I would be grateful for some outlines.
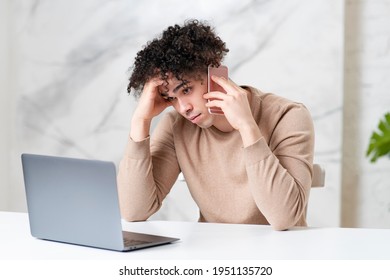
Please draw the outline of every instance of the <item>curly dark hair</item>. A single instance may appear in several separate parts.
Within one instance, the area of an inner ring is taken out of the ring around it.
[[[224,42],[214,33],[214,29],[210,26],[197,20],[191,20],[185,22],[183,26],[176,25],[168,27],[161,36],[149,42],[142,50],[137,53],[127,89],[129,94],[133,88],[135,90],[134,95],[139,97],[145,83],[152,78],[160,76],[162,80],[167,81],[169,72],[179,80],[186,83],[185,77],[196,77],[201,74],[206,73],[209,65],[216,67],[220,65],[224,57],[228,51]]]

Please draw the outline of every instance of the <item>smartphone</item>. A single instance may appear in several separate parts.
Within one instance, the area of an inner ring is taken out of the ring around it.
[[[228,79],[228,67],[222,65],[218,67],[213,67],[209,66],[208,69],[208,92],[215,91],[226,93],[226,92],[223,88],[213,81],[212,82],[211,76],[215,76],[222,77]],[[209,108],[208,109],[210,114],[218,114],[222,115],[224,114],[220,107],[211,107]]]

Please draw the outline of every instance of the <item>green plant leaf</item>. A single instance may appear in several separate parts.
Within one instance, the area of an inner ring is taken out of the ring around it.
[[[371,162],[376,162],[377,159],[385,155],[390,155],[390,113],[386,113],[383,119],[379,121],[378,127],[378,131],[374,131],[371,136],[369,145],[366,152],[366,156],[369,157]]]

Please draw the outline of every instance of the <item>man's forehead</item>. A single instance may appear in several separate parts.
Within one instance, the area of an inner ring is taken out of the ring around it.
[[[203,84],[204,79],[207,74],[200,73],[198,74],[192,73],[194,74],[184,75],[179,79],[171,73],[166,73],[166,80],[162,85],[158,87],[160,93],[167,93],[165,94],[171,93],[175,94],[179,89],[195,82],[199,81]]]
[[[157,87],[161,90],[159,91],[170,91],[172,90],[177,86],[181,84],[181,82],[177,80],[176,81],[170,80],[166,80],[168,81],[164,81],[160,86]]]
[[[176,91],[190,82],[191,81],[187,79],[179,80],[175,77],[171,75],[163,84],[158,87],[160,92],[171,92],[175,93]]]

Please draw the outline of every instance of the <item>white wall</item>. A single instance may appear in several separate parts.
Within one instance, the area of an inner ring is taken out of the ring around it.
[[[0,145],[0,210],[8,209],[8,198],[9,200],[8,191],[8,149],[9,145],[8,140],[9,120],[8,114],[9,110],[8,109],[9,105],[7,96],[8,90],[8,73],[7,69],[8,63],[8,52],[9,48],[8,41],[8,33],[9,29],[8,20],[8,1],[0,1],[0,76]]]

